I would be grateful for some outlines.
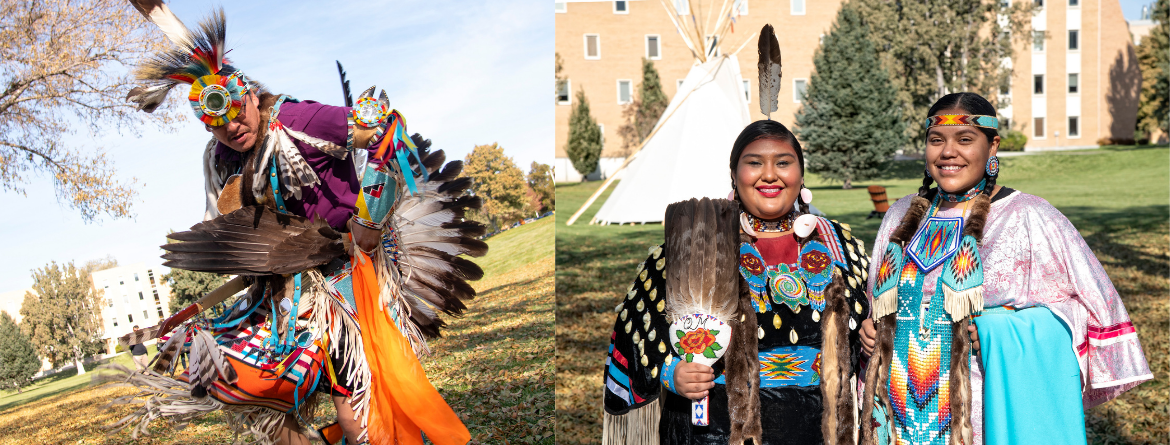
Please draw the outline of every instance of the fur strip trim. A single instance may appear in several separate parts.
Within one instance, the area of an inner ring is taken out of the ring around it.
[[[963,236],[972,235],[980,245],[982,243],[983,231],[990,208],[990,198],[985,194],[980,194],[973,199],[971,213],[965,223]]]
[[[603,428],[602,445],[656,445],[660,444],[659,427],[661,415],[663,398],[661,395],[658,399],[641,407],[633,409],[622,415],[612,415],[607,412],[603,413]]]
[[[822,345],[821,388],[823,404],[822,419],[822,434],[826,445],[841,445],[853,443],[855,401],[849,384],[852,371],[851,353],[848,328],[849,306],[846,300],[847,290],[842,276],[838,270],[825,291],[826,307],[822,321]]]
[[[960,321],[952,324],[951,368],[949,381],[951,422],[951,433],[949,445],[972,445],[973,427],[970,419],[971,413],[971,386],[969,365],[970,361],[971,345],[967,328],[971,319],[965,318]]]
[[[740,445],[751,439],[754,444],[762,443],[761,413],[759,395],[759,367],[757,330],[758,325],[747,284],[740,277],[739,284],[738,317],[730,321],[732,332],[731,345],[724,358],[726,366],[726,387],[730,424],[729,445]]]
[[[900,224],[890,236],[890,241],[895,242],[902,246],[904,246],[911,240],[918,228],[919,224],[930,206],[930,202],[920,196],[915,196],[909,208],[903,217]]]
[[[896,319],[894,313],[877,319],[876,323],[877,337],[877,343],[868,364],[862,401],[859,444],[864,445],[877,445],[879,442],[871,420],[874,414],[875,403],[886,407],[888,425],[892,425],[893,420],[890,415],[888,391],[886,384],[888,377],[888,368],[893,350],[893,341],[896,328]]]

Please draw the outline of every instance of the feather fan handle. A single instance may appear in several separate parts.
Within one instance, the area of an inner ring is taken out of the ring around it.
[[[782,73],[781,53],[778,41],[770,24],[765,24],[760,33],[758,44],[758,52],[759,56],[758,69],[759,100],[761,112],[770,118],[770,113],[778,110],[778,97],[781,85]]]
[[[705,198],[701,200],[694,199],[672,204],[667,209],[665,235],[667,247],[666,295],[668,311],[672,318],[701,313],[711,315],[723,320],[733,320],[738,304],[738,210],[733,202],[721,199],[713,200]]]

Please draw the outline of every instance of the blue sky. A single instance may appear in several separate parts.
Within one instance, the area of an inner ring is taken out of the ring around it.
[[[173,0],[167,4],[191,28],[209,12],[222,6],[227,16],[229,57],[233,64],[274,91],[340,106],[342,97],[334,59],[343,62],[356,95],[372,84],[386,90],[392,105],[406,116],[409,131],[423,134],[452,159],[463,159],[475,145],[498,142],[525,173],[532,161],[551,164],[554,146],[552,92],[554,41],[553,1],[523,0],[485,2],[409,1],[316,2],[220,2]],[[0,293],[31,286],[31,270],[51,262],[83,261],[111,255],[124,265],[143,262],[157,266],[168,229],[181,231],[200,221],[204,210],[200,152],[210,135],[189,115],[174,134],[142,127],[140,137],[110,132],[95,139],[83,133],[65,139],[84,151],[103,146],[122,178],[136,177],[140,185],[135,218],[85,224],[75,212],[58,203],[49,177],[34,177],[26,187],[28,197],[0,191],[0,208],[6,209],[0,227],[4,255],[0,255]]]
[[[1142,6],[1148,4],[1152,6],[1154,2],[1153,0],[1119,0],[1125,20],[1139,20]]]

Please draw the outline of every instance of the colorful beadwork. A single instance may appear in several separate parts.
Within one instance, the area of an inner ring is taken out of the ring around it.
[[[389,112],[388,106],[377,99],[373,97],[363,97],[358,99],[351,111],[351,116],[356,123],[365,127],[371,127],[380,126],[385,123]]]
[[[763,221],[746,212],[743,212],[746,216],[753,230],[758,233],[769,232],[785,232],[793,230],[793,224],[796,218],[801,215],[795,211],[790,211],[779,220],[775,221]]]
[[[211,126],[222,126],[234,119],[240,112],[245,103],[245,98],[248,92],[248,86],[244,74],[238,71],[228,76],[212,75],[203,76],[193,81],[188,98],[189,102],[199,120],[204,123]]]
[[[957,203],[958,202],[965,202],[970,200],[981,193],[982,193],[986,186],[986,179],[983,179],[974,187],[961,195],[948,193],[939,188],[939,193],[935,200],[936,201],[940,198],[949,202]]]
[[[874,297],[876,298],[897,287],[898,281],[895,277],[898,277],[902,266],[903,257],[901,248],[895,243],[889,243],[877,268],[874,285]]]
[[[781,346],[758,351],[758,361],[760,365],[760,388],[800,386],[814,386],[820,383],[821,349],[809,346]],[[726,384],[725,374],[721,374],[713,381],[717,384]]]
[[[989,159],[985,168],[985,173],[989,176],[993,177],[998,175],[999,169],[1000,164],[997,156],[991,156]]]
[[[998,120],[995,116],[979,115],[937,115],[926,118],[926,129],[936,126],[958,126],[962,125],[980,127],[985,128],[998,129]]]
[[[940,265],[958,250],[960,244],[963,225],[963,218],[949,218],[931,217],[924,223],[911,240],[906,253],[909,258],[921,268],[923,273],[927,273]]]
[[[888,387],[896,434],[900,440],[915,444],[945,445],[949,439],[950,428],[949,380],[950,376],[951,322],[944,309],[943,298],[932,298],[925,316],[921,313],[923,294],[922,289],[925,273],[920,273],[916,262],[906,262],[899,285],[898,296],[898,320],[895,332],[894,352],[891,360]]]
[[[775,269],[770,268],[767,270],[769,289],[773,303],[786,305],[795,312],[799,306],[809,304],[807,288],[794,265],[781,264]]]
[[[940,280],[942,284],[957,292],[961,292],[983,284],[983,273],[981,260],[974,237],[965,236],[958,250],[951,261],[945,264]]]

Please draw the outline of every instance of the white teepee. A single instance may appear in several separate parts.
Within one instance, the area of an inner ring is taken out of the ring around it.
[[[732,189],[728,163],[730,150],[737,136],[751,121],[738,61],[733,54],[710,58],[692,67],[681,87],[664,112],[655,131],[626,169],[621,180],[594,218],[597,224],[644,223],[662,221],[668,204],[694,197],[726,198]]]

